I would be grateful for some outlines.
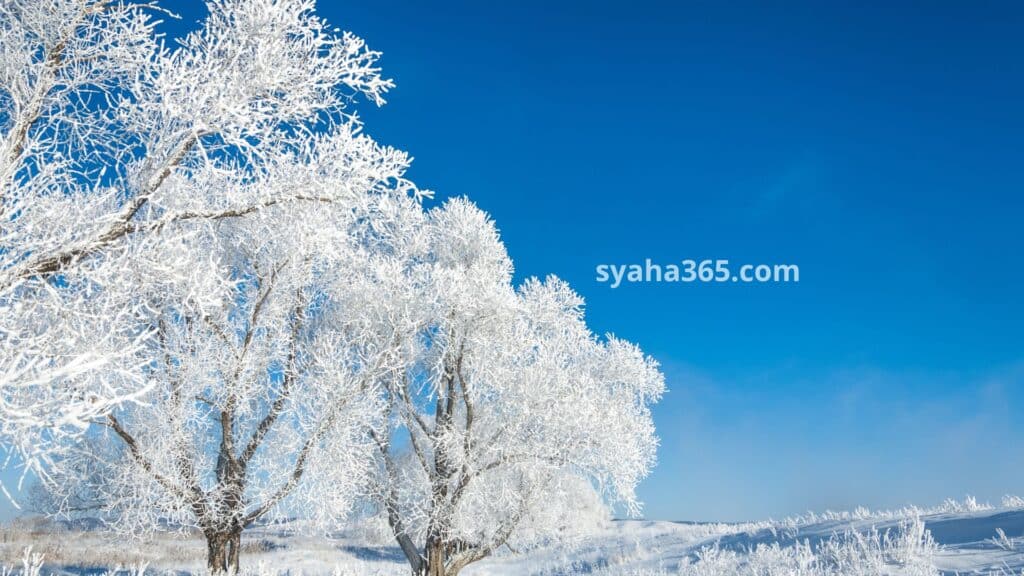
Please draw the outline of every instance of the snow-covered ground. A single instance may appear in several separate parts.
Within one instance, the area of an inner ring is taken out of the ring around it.
[[[734,524],[718,524],[651,521],[615,521],[589,535],[570,538],[526,553],[514,554],[508,550],[465,570],[466,576],[559,575],[580,574],[638,576],[670,574],[699,575],[831,575],[1024,574],[1024,500],[1008,497],[998,506],[980,505],[970,498],[962,502],[949,501],[935,508],[814,514],[785,520]],[[24,548],[29,545],[43,554],[43,573],[101,574],[107,571],[146,568],[148,572],[202,572],[203,543],[193,538],[164,536],[149,542],[123,541],[99,531],[29,531],[23,526],[0,531],[0,562],[19,571]],[[380,532],[365,528],[331,538],[306,538],[294,536],[279,528],[263,528],[250,533],[244,542],[243,571],[260,576],[283,573],[358,575],[404,575],[409,573],[396,546],[373,542],[381,538]]]

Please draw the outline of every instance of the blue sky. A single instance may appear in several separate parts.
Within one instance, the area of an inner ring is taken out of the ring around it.
[[[1024,329],[1024,237],[1020,221],[1024,210],[1024,42],[1024,5],[1011,2],[790,2],[786,3],[607,1],[502,2],[376,0],[362,3],[321,2],[320,14],[384,52],[383,67],[398,85],[384,108],[361,107],[369,134],[416,156],[411,177],[440,196],[468,195],[495,217],[521,277],[556,273],[586,296],[591,327],[636,341],[664,364],[670,391],[654,412],[662,440],[659,466],[640,489],[649,518],[731,520],[781,516],[813,509],[929,504],[970,493],[993,502],[1006,493],[1024,493]],[[792,263],[801,266],[799,285],[627,285],[614,290],[594,280],[597,264],[642,262],[646,258],[668,263],[684,259],[725,258],[734,263]],[[199,1],[174,3],[189,24],[203,15]]]

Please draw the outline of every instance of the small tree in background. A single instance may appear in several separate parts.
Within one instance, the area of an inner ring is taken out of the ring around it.
[[[512,266],[490,220],[470,203],[458,199],[430,212],[424,223],[426,241],[410,245],[424,252],[407,254],[407,266],[382,265],[381,283],[397,294],[416,294],[401,325],[416,328],[396,351],[405,361],[384,388],[390,408],[392,435],[375,434],[381,463],[378,495],[396,537],[415,574],[452,575],[505,545],[521,548],[555,536],[572,524],[573,508],[587,492],[595,490],[609,503],[621,503],[630,513],[639,510],[633,489],[653,465],[657,441],[648,407],[662,394],[663,380],[656,363],[632,345],[613,337],[597,340],[584,324],[581,299],[560,279],[529,280],[516,290],[511,283]]]

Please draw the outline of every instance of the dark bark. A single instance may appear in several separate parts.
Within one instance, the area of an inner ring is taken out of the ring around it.
[[[483,548],[461,540],[447,541],[438,540],[427,544],[425,548],[425,554],[418,570],[413,562],[413,572],[418,575],[429,576],[457,576],[464,567],[486,557],[490,554]]]
[[[207,563],[210,574],[238,574],[239,566],[239,557],[241,542],[241,530],[228,532],[208,532],[206,536],[208,551]]]
[[[425,569],[426,576],[450,576],[446,570],[446,553],[444,543],[437,542],[430,545],[427,550],[427,559]]]

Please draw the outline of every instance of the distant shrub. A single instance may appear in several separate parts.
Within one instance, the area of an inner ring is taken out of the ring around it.
[[[1007,495],[1003,497],[1001,504],[1005,508],[1024,508],[1024,498],[1014,495]]]

